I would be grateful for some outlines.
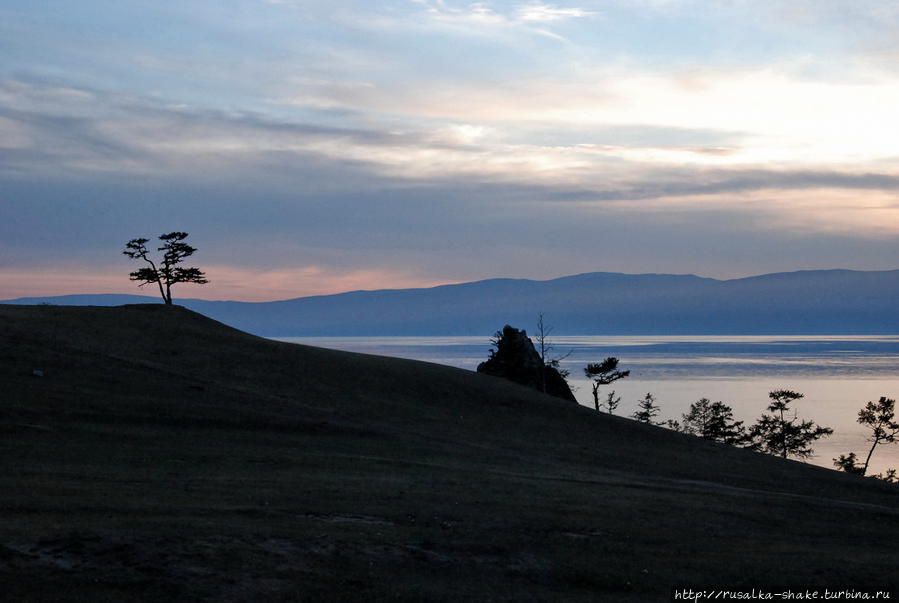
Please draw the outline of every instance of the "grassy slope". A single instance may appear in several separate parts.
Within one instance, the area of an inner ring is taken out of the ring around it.
[[[131,306],[116,308],[0,306],[0,426],[3,467],[0,476],[0,582],[12,598],[40,600],[200,599],[223,600],[664,600],[674,584],[715,584],[731,587],[776,584],[898,588],[899,487],[721,446],[562,403],[501,380],[441,366],[273,342],[244,334],[177,307]]]

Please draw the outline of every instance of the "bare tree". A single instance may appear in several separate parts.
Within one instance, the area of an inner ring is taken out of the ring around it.
[[[158,236],[163,245],[156,250],[164,253],[159,265],[151,259],[146,244],[150,239],[140,238],[132,239],[126,245],[123,254],[132,259],[141,259],[149,265],[130,273],[130,281],[140,281],[139,287],[153,283],[158,285],[160,294],[165,304],[172,305],[171,286],[177,283],[189,283],[204,284],[208,283],[204,273],[197,268],[193,267],[185,268],[178,265],[195,252],[195,248],[183,242],[189,233],[176,231]]]
[[[536,339],[539,353],[543,367],[541,371],[542,387],[542,391],[546,393],[546,354],[551,345],[548,344],[547,339],[553,328],[545,325],[543,312],[539,312],[538,314]]]
[[[566,369],[561,368],[561,361],[571,355],[570,351],[562,357],[552,358],[548,358],[549,353],[555,348],[548,339],[554,328],[545,324],[543,312],[538,312],[537,331],[534,337],[537,342],[537,347],[543,367],[541,373],[541,389],[545,394],[547,390],[547,383],[546,381],[547,367],[553,367],[563,378],[567,378],[569,373]]]

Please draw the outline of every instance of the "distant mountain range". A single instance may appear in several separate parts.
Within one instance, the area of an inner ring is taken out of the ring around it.
[[[504,278],[418,289],[359,291],[270,302],[243,302],[176,299],[176,303],[237,328],[263,336],[355,336],[490,335],[507,323],[532,332],[539,311],[557,334],[899,334],[899,271],[818,270],[771,274],[731,280],[703,278],[692,275],[589,273],[542,281]],[[0,302],[15,304],[96,305],[103,306],[142,303],[160,303],[159,298],[127,295],[71,295],[54,297],[24,298]]]

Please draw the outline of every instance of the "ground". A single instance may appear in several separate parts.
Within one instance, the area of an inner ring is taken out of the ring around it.
[[[493,377],[436,365],[297,346],[250,336],[178,307],[158,305],[113,308],[0,306],[0,452],[3,464],[0,476],[0,581],[9,600],[38,601],[295,601],[667,601],[673,587],[899,589],[899,486],[712,443],[572,405]]]

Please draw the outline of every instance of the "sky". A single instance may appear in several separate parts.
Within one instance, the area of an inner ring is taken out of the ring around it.
[[[183,230],[198,250],[188,263],[206,271],[209,285],[176,285],[174,296],[261,301],[362,289],[417,287],[498,277],[543,279],[584,272],[673,273],[728,278],[806,268],[899,269],[899,4],[892,0],[607,0],[458,2],[454,0],[184,0],[4,0],[0,6],[0,298],[78,293],[146,293],[127,277],[140,266],[120,253],[129,239]]]

